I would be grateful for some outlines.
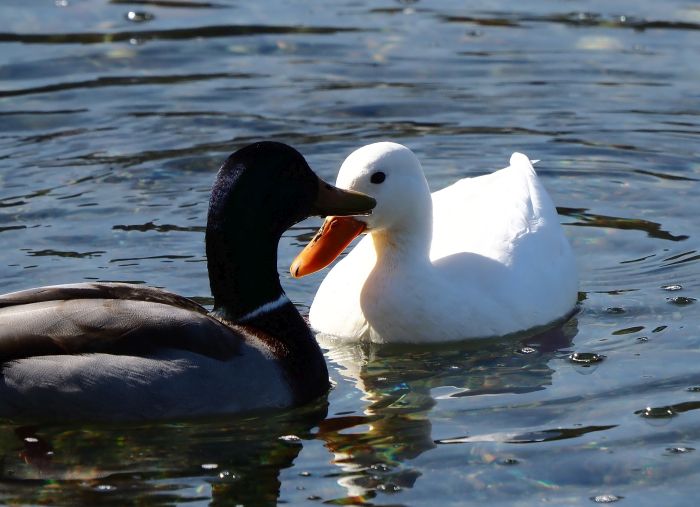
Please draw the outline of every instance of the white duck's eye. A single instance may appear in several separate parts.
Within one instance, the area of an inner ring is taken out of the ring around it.
[[[384,172],[379,171],[374,173],[373,173],[370,178],[371,183],[375,184],[379,184],[386,180],[386,176]]]

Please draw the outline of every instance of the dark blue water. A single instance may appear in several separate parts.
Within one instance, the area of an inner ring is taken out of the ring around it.
[[[503,167],[514,150],[542,160],[537,169],[556,203],[578,259],[581,276],[581,312],[562,328],[538,337],[444,347],[339,349],[327,353],[336,385],[325,403],[277,414],[132,425],[0,425],[0,502],[16,504],[164,504],[263,505],[267,504],[482,505],[588,505],[605,500],[630,505],[694,505],[700,471],[700,344],[698,215],[700,211],[700,4],[689,0],[619,2],[585,1],[457,1],[300,1],[60,0],[54,3],[7,0],[0,5],[0,277],[2,293],[38,285],[95,280],[119,280],[158,286],[209,302],[202,234],[209,190],[216,169],[227,154],[253,140],[272,138],[288,142],[302,151],[318,173],[332,181],[344,156],[365,143],[391,139],[411,147],[421,160],[433,190],[458,179]],[[311,219],[288,232],[280,247],[280,271],[289,294],[304,313],[324,273],[292,282],[286,268],[319,222]],[[604,360],[585,366],[568,360],[572,352],[603,354]]]

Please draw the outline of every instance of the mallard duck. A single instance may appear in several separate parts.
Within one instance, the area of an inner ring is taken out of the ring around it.
[[[190,299],[159,289],[120,283],[86,283],[35,288],[0,296],[0,416],[72,419],[146,419],[229,413],[299,405],[319,397],[330,388],[325,360],[308,326],[282,290],[277,271],[277,246],[283,231],[310,215],[340,215],[369,213],[375,200],[356,192],[339,190],[316,177],[299,151],[280,143],[258,142],[233,153],[218,171],[211,194],[206,232],[207,267],[215,308],[210,312]]]
[[[340,188],[364,192],[378,201],[371,216],[355,218],[329,217],[316,236],[291,265],[292,276],[303,276],[327,266],[362,231],[369,234],[326,275],[309,310],[311,327],[326,337],[383,343],[394,342],[429,343],[501,336],[547,325],[570,315],[577,302],[577,274],[574,255],[560,224],[557,211],[525,154],[513,153],[509,167],[487,175],[463,179],[431,195],[420,162],[409,149],[397,143],[381,142],[357,149],[343,162],[336,183]]]

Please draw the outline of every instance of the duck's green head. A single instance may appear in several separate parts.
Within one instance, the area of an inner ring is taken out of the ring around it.
[[[278,238],[286,229],[309,216],[345,215],[364,215],[370,213],[376,203],[374,199],[358,192],[342,190],[321,180],[310,168],[303,156],[293,148],[280,142],[258,142],[245,147],[230,155],[219,171],[212,190],[209,211],[208,226],[215,228],[234,226],[240,229],[257,228]]]
[[[277,271],[277,246],[282,233],[293,225],[311,215],[357,215],[368,214],[376,204],[374,199],[358,192],[339,189],[321,180],[309,167],[303,156],[290,146],[275,142],[260,142],[245,147],[230,155],[219,171],[213,185],[209,208],[206,236],[206,247],[210,284],[215,300],[215,310],[234,320],[271,301],[278,299],[282,293]]]

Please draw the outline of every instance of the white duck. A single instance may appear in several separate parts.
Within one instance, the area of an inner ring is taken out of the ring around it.
[[[570,315],[577,302],[577,275],[574,257],[550,197],[538,179],[529,158],[519,153],[512,154],[509,167],[487,175],[463,179],[431,195],[420,162],[409,149],[397,143],[381,142],[362,147],[351,154],[342,165],[337,180],[338,187],[362,192],[374,197],[378,203],[370,216],[353,218],[329,217],[317,235],[291,265],[292,276],[303,276],[325,267],[363,230],[370,234],[330,271],[317,292],[310,311],[310,323],[315,330],[330,337],[386,343],[406,342],[426,343],[501,336],[551,324]]]

